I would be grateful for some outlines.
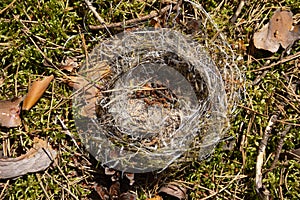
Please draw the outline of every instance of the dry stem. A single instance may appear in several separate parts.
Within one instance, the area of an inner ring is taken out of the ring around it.
[[[267,144],[268,139],[270,135],[272,128],[277,119],[277,115],[272,115],[266,128],[262,139],[260,143],[259,148],[257,159],[256,168],[256,181],[255,179],[256,185],[256,191],[261,199],[266,200],[268,200],[270,195],[268,190],[264,186],[262,182],[262,168],[264,160],[265,152]]]

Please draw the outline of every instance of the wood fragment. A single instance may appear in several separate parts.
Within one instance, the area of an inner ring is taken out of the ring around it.
[[[262,180],[262,168],[264,160],[265,153],[268,140],[274,124],[277,120],[277,115],[272,115],[270,118],[269,122],[264,132],[264,134],[259,146],[257,159],[256,166],[256,177],[255,181],[256,185],[256,191],[261,199],[266,200],[268,200],[270,195],[270,193],[267,188],[263,185]]]
[[[245,0],[240,0],[240,2],[237,9],[232,17],[230,21],[232,22],[230,23],[235,23],[236,19],[237,19],[241,12],[243,7],[244,7],[245,3]]]
[[[149,19],[159,16],[159,14],[164,13],[169,10],[171,6],[169,5],[160,10],[160,12],[154,11],[150,12],[150,14],[143,16],[142,17],[129,20],[122,22],[113,23],[105,25],[100,25],[96,26],[94,25],[90,25],[89,28],[93,30],[98,30],[106,28],[113,28],[124,27],[131,24],[137,23],[148,20]]]
[[[267,66],[262,67],[258,69],[247,71],[250,72],[255,72],[264,70],[269,69],[277,65],[282,64],[289,61],[296,59],[299,57],[300,57],[300,52],[298,52],[292,55],[288,56],[287,56],[278,61]]]
[[[12,6],[13,6],[13,5],[16,1],[17,0],[13,0],[10,4],[0,11],[0,15],[3,13]]]
[[[22,155],[16,158],[1,158],[0,161],[0,179],[5,179],[18,177],[26,174],[35,172],[42,171],[49,167],[49,166],[57,156],[57,152],[56,151],[52,149],[52,147],[47,144],[47,142],[38,138],[34,138],[34,143],[32,148],[24,155]]]

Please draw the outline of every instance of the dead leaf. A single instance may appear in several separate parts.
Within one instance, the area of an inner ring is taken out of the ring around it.
[[[187,189],[181,185],[177,183],[173,182],[171,182],[164,186],[159,189],[158,193],[161,194],[166,194],[170,196],[175,197],[181,200],[182,199],[186,199],[186,193]]]
[[[267,50],[273,53],[274,53],[279,49],[280,45],[285,49],[289,46],[293,44],[296,40],[300,39],[300,25],[297,25],[293,26],[293,20],[292,16],[293,16],[292,12],[285,10],[277,9],[274,14],[266,25],[264,25],[262,29],[254,34],[253,40],[255,48]]]
[[[86,94],[88,97],[92,97],[96,96],[97,91],[97,87],[94,86],[87,81],[84,77],[80,76],[68,76],[66,81],[68,85],[76,90],[82,90],[85,96]]]
[[[34,138],[34,143],[32,148],[24,155],[20,156],[16,158],[1,158],[0,161],[0,179],[5,179],[12,178],[24,175],[28,173],[36,172],[44,170],[49,167],[49,166],[56,157],[57,153],[56,151],[52,149],[52,147],[47,144],[47,142],[42,140],[38,138]]]
[[[17,127],[21,125],[20,110],[20,105],[19,105],[23,98],[19,97],[11,100],[1,100],[0,103],[0,126],[11,128],[12,127]]]
[[[43,94],[47,88],[54,77],[53,75],[45,77],[43,80],[37,80],[33,82],[25,98],[23,103],[22,110],[27,110],[31,109],[40,98]]]
[[[78,94],[81,95],[83,98],[84,96],[84,103],[80,108],[78,114],[80,114],[82,116],[92,118],[96,118],[96,110],[97,94],[98,88],[88,82],[84,77],[80,76],[68,76],[67,84],[72,87],[76,90],[81,90],[82,93]]]

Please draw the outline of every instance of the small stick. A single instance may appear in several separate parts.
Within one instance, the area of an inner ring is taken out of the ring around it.
[[[89,0],[85,0],[85,2],[90,10],[91,10],[99,22],[102,24],[103,28],[105,28],[108,32],[110,35],[111,37],[112,35],[108,29],[105,22],[102,18],[97,12],[95,8]]]
[[[97,19],[101,24],[105,24],[105,22],[97,12],[95,8],[96,7],[93,7],[91,2],[89,0],[85,0],[85,2],[90,10],[91,10]]]
[[[93,25],[90,25],[89,28],[93,30],[97,30],[107,28],[113,28],[122,27],[131,24],[140,22],[156,17],[161,13],[163,13],[169,10],[170,9],[170,5],[166,6],[167,7],[162,8],[160,12],[155,11],[149,12],[151,13],[147,15],[142,17],[129,20],[123,22],[119,22],[106,25],[107,26],[101,25],[97,26]]]
[[[242,8],[243,8],[245,4],[245,0],[241,0],[236,11],[230,21],[232,22],[230,23],[235,23],[235,22],[237,18],[240,14],[242,10]]]
[[[260,143],[258,153],[256,167],[256,177],[255,181],[256,185],[256,191],[261,199],[268,200],[269,198],[270,193],[269,192],[262,183],[262,168],[264,160],[265,152],[268,140],[269,137],[274,124],[275,123],[277,119],[277,115],[272,115],[266,128],[262,139]]]
[[[59,121],[61,125],[64,130],[63,132],[70,137],[77,148],[81,153],[82,154],[83,154],[82,150],[81,150],[76,141],[73,135],[68,129],[67,127],[61,119],[56,115],[55,117],[57,121],[58,120]]]
[[[297,58],[300,57],[300,52],[298,52],[293,55],[287,56],[285,57],[281,60],[277,62],[276,62],[264,67],[262,67],[258,69],[247,71],[250,72],[254,72],[261,71],[263,70],[272,68],[274,66],[284,63]]]
[[[0,11],[0,15],[13,5],[16,1],[17,0],[13,0],[10,4]]]

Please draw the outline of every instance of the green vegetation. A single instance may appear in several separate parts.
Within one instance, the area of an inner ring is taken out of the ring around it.
[[[39,77],[54,74],[55,78],[43,96],[30,111],[22,113],[22,126],[18,128],[0,130],[0,149],[7,148],[8,157],[17,157],[31,149],[34,136],[45,139],[60,153],[56,165],[44,171],[9,180],[0,180],[0,199],[86,199],[93,193],[95,184],[106,181],[98,177],[104,172],[89,156],[80,142],[77,134],[72,115],[71,88],[63,82],[65,75],[59,68],[67,57],[76,58],[79,63],[83,63],[86,55],[96,44],[109,35],[124,31],[119,27],[108,31],[104,29],[98,30],[90,30],[88,25],[100,25],[99,21],[86,5],[84,1],[69,0],[31,0],[23,1],[1,0],[0,8],[0,100],[7,99],[26,94],[31,81]],[[258,51],[254,56],[249,54],[253,33],[266,23],[277,7],[284,6],[290,8],[293,14],[300,13],[300,3],[296,1],[272,1],[268,3],[258,0],[247,2],[235,24],[230,24],[230,19],[234,13],[239,2],[235,0],[230,1],[200,1],[226,36],[238,58],[237,63],[241,70],[245,70],[246,84],[245,98],[238,107],[237,115],[231,119],[231,128],[226,135],[234,138],[220,143],[213,154],[207,160],[184,163],[179,168],[175,165],[158,175],[155,182],[138,184],[132,188],[142,200],[155,195],[157,187],[169,181],[179,181],[189,188],[188,193],[189,199],[199,199],[211,196],[211,199],[258,199],[255,189],[255,170],[259,144],[271,116],[277,114],[279,120],[274,126],[267,144],[263,175],[263,183],[274,199],[300,199],[300,161],[289,157],[287,152],[300,147],[300,69],[299,56],[288,60],[280,59],[299,53],[300,45],[299,40],[287,51],[281,50],[273,55]],[[111,1],[95,0],[93,4],[100,16],[108,24],[141,17],[166,6],[168,1],[129,0],[123,1]],[[285,137],[281,155],[275,168],[271,168],[281,133],[290,125],[290,129]],[[62,119],[77,141],[76,145],[65,132],[56,118]],[[139,22],[139,26],[150,26],[154,23],[148,21]],[[281,61],[277,64],[264,70],[259,70],[264,66]],[[234,146],[229,150],[224,149],[224,145],[230,143]],[[176,11],[170,16],[175,16]]]

